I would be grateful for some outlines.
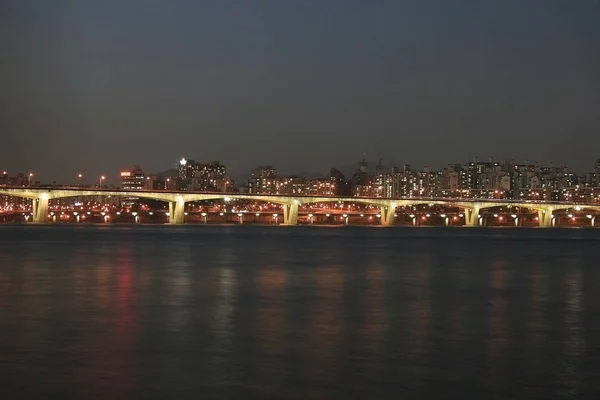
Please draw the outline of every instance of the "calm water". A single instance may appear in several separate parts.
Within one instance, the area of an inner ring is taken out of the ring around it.
[[[146,226],[4,226],[0,226],[0,379],[3,398],[143,398],[328,399],[443,398],[600,398],[600,230],[568,229],[501,229],[371,228]]]

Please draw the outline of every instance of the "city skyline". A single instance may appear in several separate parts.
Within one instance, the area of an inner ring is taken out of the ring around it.
[[[176,160],[185,151],[202,160],[221,159],[233,171],[249,171],[259,159],[288,173],[301,173],[306,164],[325,172],[332,164],[342,167],[366,153],[371,160],[381,156],[392,164],[421,165],[420,160],[471,160],[476,154],[496,154],[500,158],[530,159],[569,165],[572,170],[585,171],[600,146],[600,119],[596,111],[600,102],[600,29],[595,18],[600,12],[600,3],[594,1],[562,2],[463,2],[460,7],[441,0],[373,3],[355,0],[322,2],[197,2],[111,1],[46,2],[9,0],[2,3],[0,44],[5,60],[1,66],[0,164],[12,170],[34,171],[41,180],[66,180],[85,166],[87,176],[112,173],[134,161],[150,171],[161,171],[164,160]]]
[[[220,164],[227,168],[227,176],[236,181],[236,186],[246,181],[251,175],[253,170],[265,166],[274,167],[278,172],[278,176],[287,176],[311,178],[321,178],[329,176],[331,169],[336,169],[344,173],[348,179],[358,168],[361,162],[366,162],[368,166],[368,172],[376,172],[378,165],[387,171],[394,169],[398,170],[407,166],[414,171],[441,171],[449,166],[454,166],[458,165],[465,166],[472,162],[506,164],[536,166],[540,168],[564,168],[567,172],[576,176],[582,176],[592,173],[596,173],[600,167],[600,157],[589,161],[587,170],[575,170],[568,165],[550,161],[545,164],[531,159],[517,160],[513,158],[506,158],[502,159],[494,157],[483,158],[475,156],[472,160],[441,163],[426,163],[414,164],[404,163],[394,164],[386,163],[382,157],[375,159],[368,159],[366,155],[351,164],[347,163],[341,166],[331,165],[323,171],[317,171],[308,165],[304,167],[302,171],[290,172],[281,169],[276,165],[263,162],[257,162],[246,171],[231,171],[229,164],[220,160],[209,159],[198,161],[207,165],[214,163]],[[174,177],[178,174],[177,170],[183,160],[195,162],[192,157],[180,157],[170,167],[166,166],[156,171],[151,171],[139,164],[131,163],[123,166],[112,172],[102,172],[95,174],[84,172],[85,168],[80,169],[70,177],[63,181],[51,177],[45,180],[40,178],[40,174],[32,170],[20,170],[0,167],[0,173],[11,176],[23,175],[24,179],[42,183],[49,183],[54,182],[65,185],[72,183],[84,184],[88,185],[98,183],[99,179],[106,184],[119,184],[125,170],[139,168],[146,174]],[[432,165],[442,165],[438,168],[433,168]]]

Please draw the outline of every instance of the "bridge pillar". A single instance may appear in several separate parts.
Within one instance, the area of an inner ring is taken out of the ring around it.
[[[388,206],[381,206],[380,210],[381,220],[381,225],[386,226],[392,226],[394,222],[394,216],[396,207],[392,205]]]
[[[479,226],[479,217],[480,207],[476,206],[473,208],[466,208],[464,209],[465,221],[465,226],[470,227],[474,227]]]
[[[184,207],[185,203],[181,197],[177,201],[169,202],[169,224],[184,224]]]
[[[546,209],[542,209],[538,210],[538,214],[539,226],[542,227],[552,227],[552,208],[548,208]]]
[[[32,199],[32,214],[34,223],[46,223],[48,216],[48,199],[46,193],[43,193],[42,197],[38,199]]]
[[[286,204],[283,206],[284,216],[284,225],[295,225],[297,224],[298,214],[298,204],[295,200],[294,203],[290,204]]]
[[[594,216],[592,217],[590,223],[591,221],[591,227],[593,228],[595,225],[595,219],[596,217]]]

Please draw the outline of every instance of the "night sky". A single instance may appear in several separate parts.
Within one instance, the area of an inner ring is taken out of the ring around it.
[[[374,163],[380,154],[385,164],[442,167],[450,163],[489,158],[565,163],[578,172],[589,172],[600,155],[600,0],[392,1],[363,0],[179,1],[0,0],[0,167],[12,172],[35,172],[38,180],[70,182],[80,171],[91,181],[104,172],[114,184],[119,170],[137,163],[150,173],[170,168],[183,156],[200,161],[221,160],[234,175],[244,175],[258,164],[274,164],[282,173],[327,172],[331,166],[350,166],[365,154]]]

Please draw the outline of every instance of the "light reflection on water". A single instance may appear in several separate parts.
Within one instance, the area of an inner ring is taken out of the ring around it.
[[[388,229],[316,229],[192,227],[165,227],[78,229],[63,227],[1,227],[0,235],[0,374],[4,379],[3,392],[23,397],[176,398],[434,398],[474,396],[480,398],[594,398],[600,391],[600,345],[600,276],[595,255],[600,239],[600,231],[488,230]]]

